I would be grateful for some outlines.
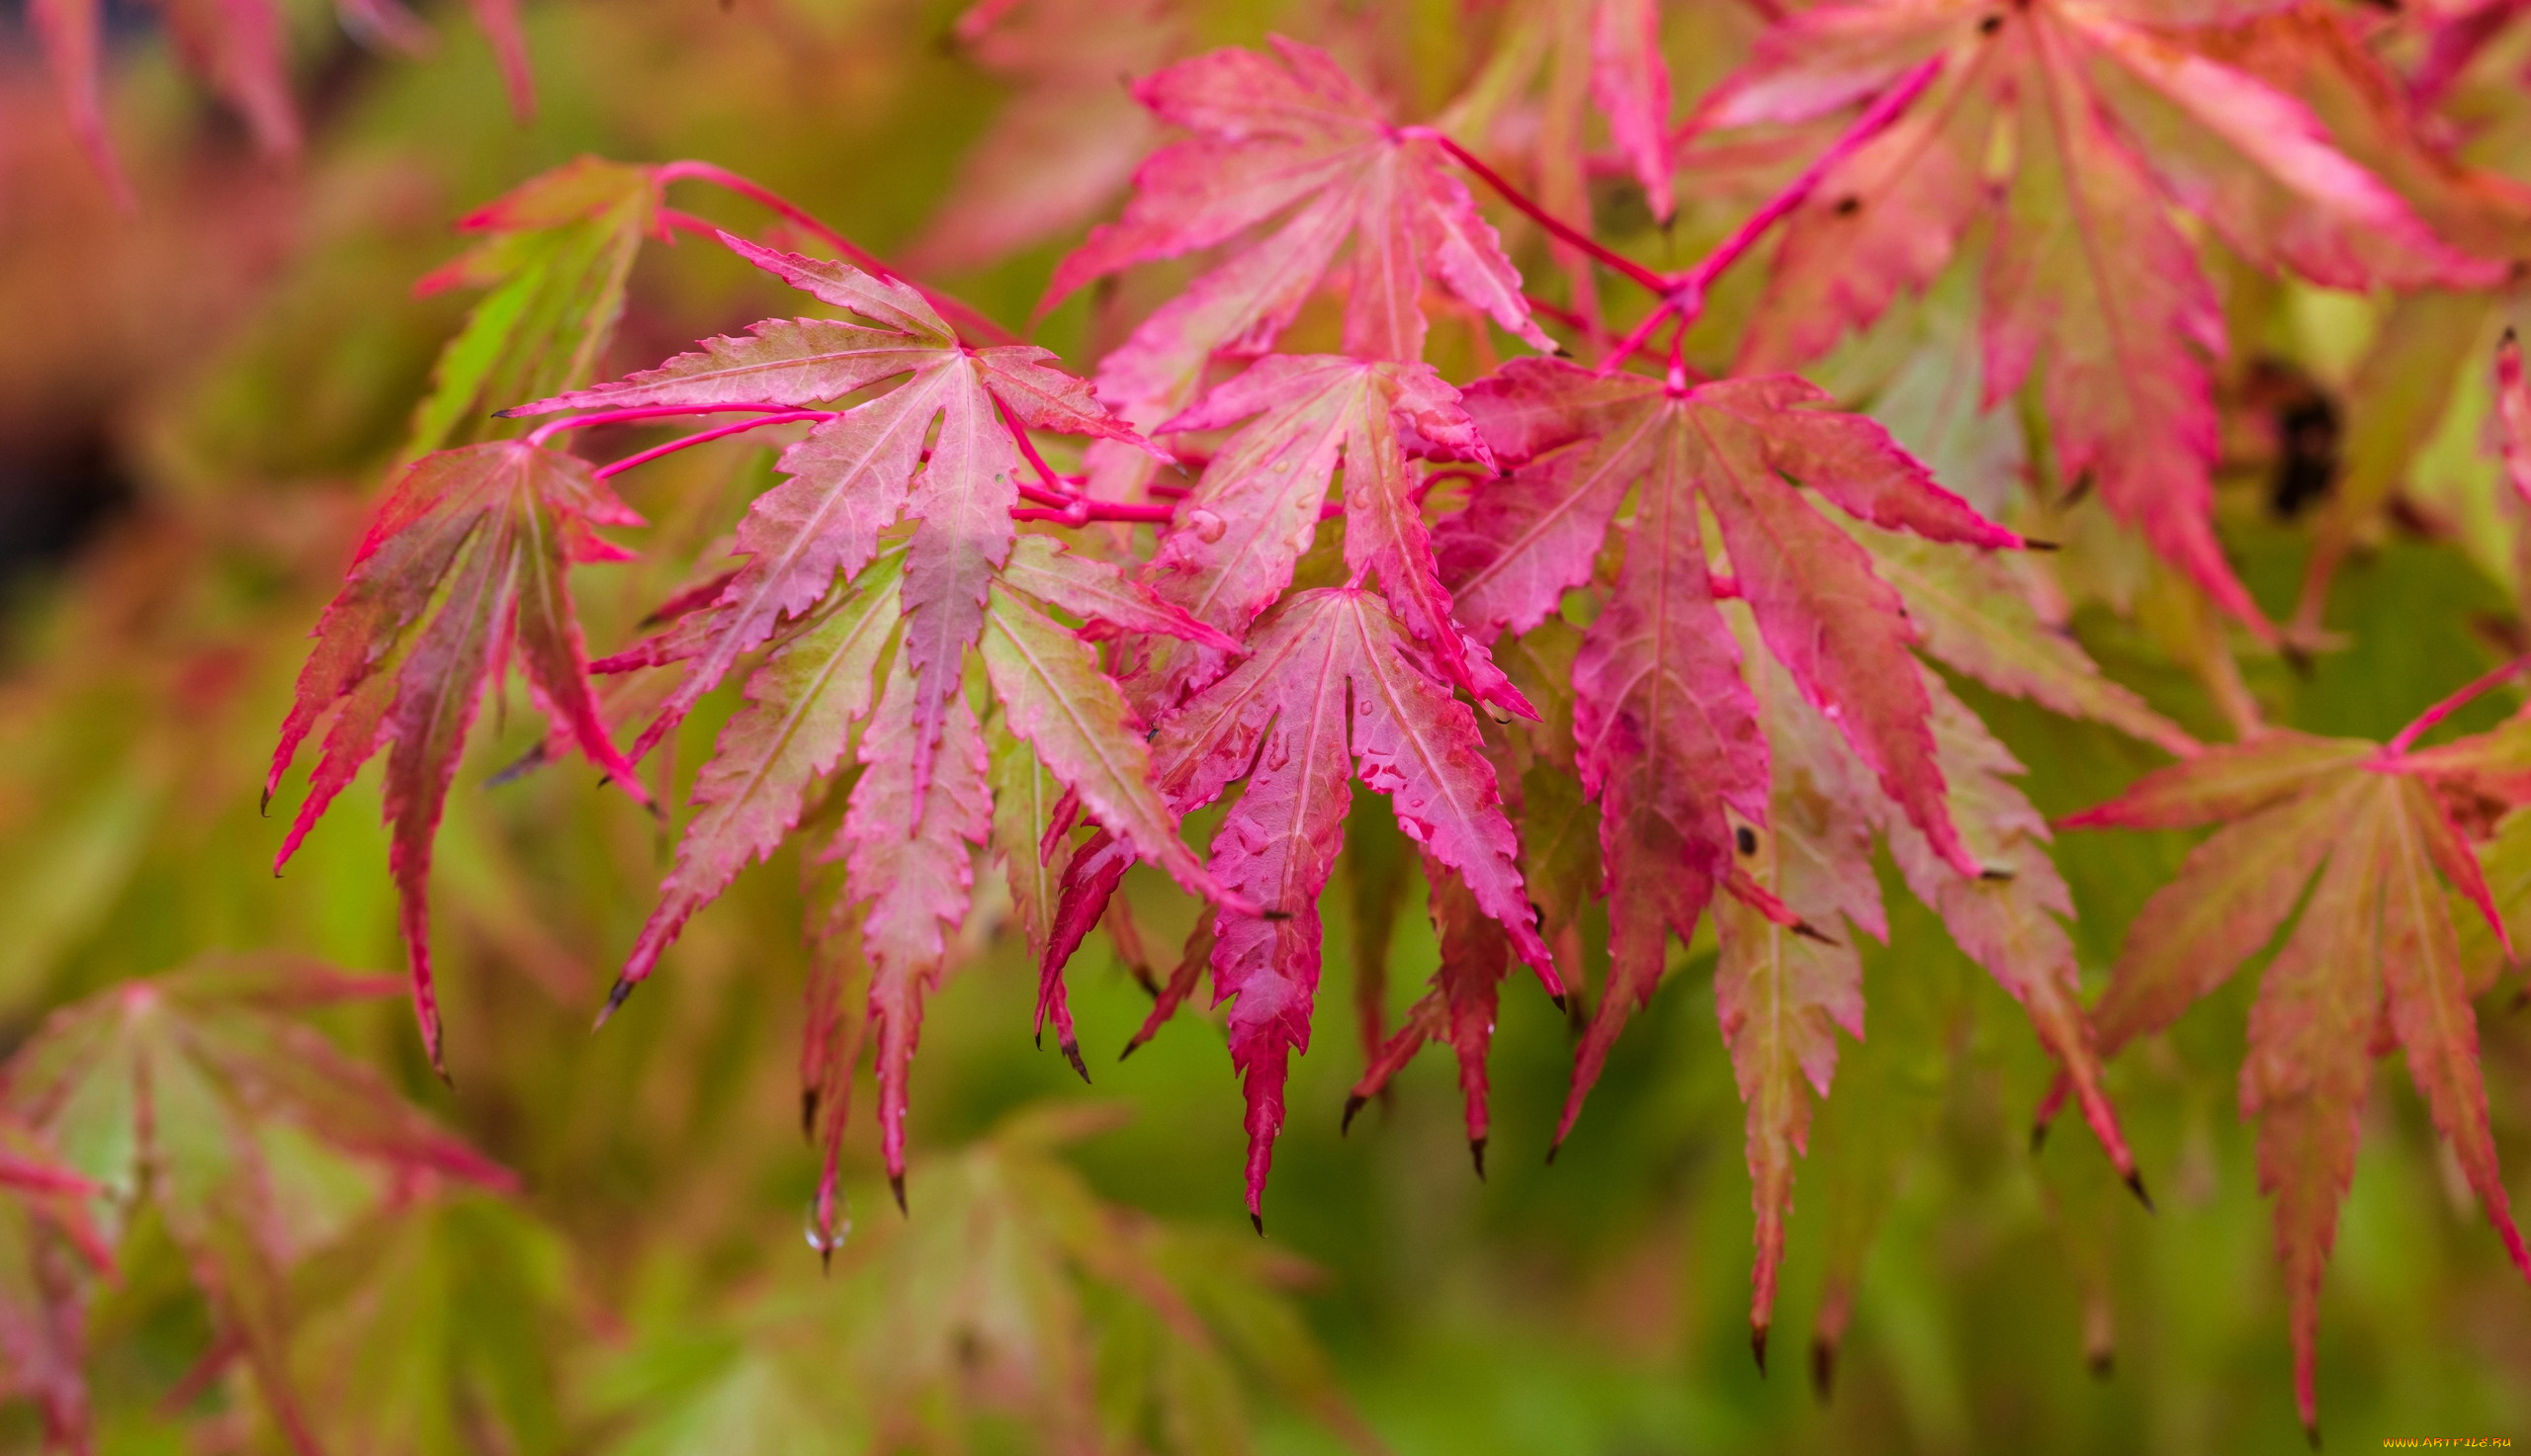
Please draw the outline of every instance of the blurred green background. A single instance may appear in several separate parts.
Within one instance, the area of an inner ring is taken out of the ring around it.
[[[828,1274],[802,1237],[818,1159],[795,1128],[802,907],[788,852],[697,919],[655,980],[598,1036],[587,1022],[666,862],[660,829],[577,765],[485,784],[537,740],[538,718],[519,694],[480,728],[443,830],[435,888],[452,1088],[430,1077],[399,998],[321,1013],[320,1025],[524,1180],[519,1199],[451,1195],[312,1244],[295,1357],[327,1439],[350,1451],[759,1453],[916,1448],[1459,1453],[2299,1451],[2280,1283],[2233,1086],[2251,977],[2114,1065],[2111,1081],[2159,1207],[2148,1216],[2074,1125],[2032,1153],[2029,1118],[2051,1070],[2017,1010],[1892,884],[1893,948],[1867,947],[1868,1040],[1847,1046],[1799,1179],[1771,1374],[1756,1369],[1745,1336],[1751,1219],[1738,1100],[1712,1018],[1709,946],[1694,948],[1625,1040],[1556,1164],[1542,1158],[1570,1069],[1570,1029],[1530,985],[1506,988],[1488,1180],[1471,1174],[1450,1069],[1428,1055],[1342,1139],[1337,1120],[1360,1060],[1347,1015],[1358,938],[1346,876],[1332,890],[1319,1041],[1297,1067],[1260,1242],[1239,1206],[1239,1099],[1215,1021],[1187,1014],[1117,1066],[1148,1001],[1099,937],[1071,982],[1094,1087],[1028,1039],[1034,974],[1015,939],[983,935],[934,1002],[916,1067],[911,1220],[889,1204],[865,1119],[846,1149],[855,1232]],[[374,776],[350,793],[278,882],[259,782],[305,640],[469,295],[412,299],[409,283],[456,252],[451,219],[583,151],[639,162],[703,157],[761,179],[885,254],[914,245],[1006,99],[1064,86],[1113,99],[1114,75],[1041,74],[954,41],[952,6],[825,0],[558,0],[529,8],[540,110],[514,122],[483,41],[444,6],[432,54],[387,61],[348,45],[321,5],[290,7],[312,139],[296,164],[269,164],[141,32],[119,53],[113,124],[145,204],[121,216],[75,151],[15,26],[0,76],[0,416],[11,554],[0,651],[0,1047],[21,1044],[53,1006],[221,951],[286,950],[387,972],[400,966]],[[2401,1435],[2531,1437],[2531,1307],[2402,1075],[2382,1074],[2322,1306],[2322,1427],[2343,1450]],[[2381,736],[2506,654],[2513,599],[2470,543],[2398,529],[2365,543],[2330,607],[2348,645],[2301,671],[2253,661],[2249,683],[2279,722]],[[90,1364],[104,1451],[279,1449],[244,1374],[203,1363],[211,1322],[169,1244],[142,1237],[93,1310]],[[626,476],[646,561],[583,571],[580,602],[600,651],[679,582],[768,477],[769,449],[733,441]],[[1419,112],[1455,93],[1492,31],[1445,4],[1259,4],[1175,19],[1174,46],[1258,40],[1270,25],[1329,39]],[[694,242],[645,249],[608,375],[792,304],[732,260]],[[2031,769],[2028,792],[2051,814],[2097,802],[2156,759],[2116,734],[1964,690]],[[2058,844],[2089,977],[2187,848],[2186,836],[2069,834]],[[2271,294],[2235,300],[2326,385],[2361,352],[2381,300],[2301,301]],[[2271,612],[2290,610],[2310,533],[2267,510],[2253,464],[2226,495],[2226,537]],[[2221,722],[2148,632],[2091,606],[2078,622],[2100,659],[2195,730]],[[2531,1015],[2482,1015],[2494,1128],[2518,1188],[2531,1152]],[[1017,324],[1075,225],[1000,262],[936,275]],[[1657,258],[1727,228],[1744,194],[1697,190],[1674,237],[1659,236],[1621,189],[1598,198],[1604,224]],[[1753,24],[1733,11],[1683,23],[1682,93],[1719,72]],[[1438,955],[1412,889],[1388,951],[1393,1011],[1410,1001]],[[1193,907],[1138,869],[1130,894],[1154,945],[1175,945]],[[1038,335],[1083,368],[1106,325],[1077,300]],[[1811,1346],[1822,1307],[1851,1314],[1824,1395]],[[0,1405],[0,1447],[34,1448],[41,1427],[25,1404]],[[676,748],[687,772],[732,705],[727,691]],[[679,203],[753,227],[743,203]]]

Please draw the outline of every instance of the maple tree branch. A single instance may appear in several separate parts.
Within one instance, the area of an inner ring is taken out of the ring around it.
[[[2429,708],[2386,744],[2383,750],[2384,760],[2395,759],[2404,754],[2416,740],[2482,695],[2531,667],[2531,654],[2525,654],[2487,672]]]
[[[826,420],[837,418],[836,411],[791,410],[779,413],[770,413],[709,429],[673,440],[598,468],[592,471],[592,479],[603,480],[657,459],[704,443],[770,425],[808,420]]]
[[[1553,215],[1454,139],[1431,127],[1413,126],[1396,128],[1400,137],[1430,139],[1518,210],[1552,235],[1651,292],[1664,293],[1670,285],[1663,275],[1605,246],[1581,230]]]
[[[683,160],[659,164],[652,172],[660,188],[677,180],[703,181],[751,200],[819,237],[856,266],[883,279],[913,288],[931,305],[953,321],[1004,344],[1019,343],[1019,336],[973,305],[903,275],[801,207],[759,183],[710,162]]]

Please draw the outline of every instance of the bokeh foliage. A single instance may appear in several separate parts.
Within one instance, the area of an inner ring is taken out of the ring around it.
[[[1569,1070],[1570,1028],[1539,996],[1505,997],[1490,1180],[1470,1177],[1447,1066],[1430,1058],[1338,1137],[1358,1053],[1332,1034],[1297,1065],[1266,1245],[1238,1209],[1237,1104],[1212,1023],[1193,1019],[1112,1066],[1148,1003],[1103,940],[1076,966],[1073,996],[1096,1088],[1026,1038],[1035,970],[986,907],[917,1060],[912,1219],[890,1206],[864,1127],[847,1150],[855,1233],[826,1271],[800,1236],[818,1161],[795,1128],[801,867],[780,858],[694,921],[664,975],[598,1037],[586,1023],[664,862],[659,826],[572,765],[490,783],[538,737],[523,698],[486,720],[450,806],[437,876],[451,1085],[432,1079],[397,1000],[327,1008],[323,1030],[520,1177],[523,1192],[421,1195],[326,1231],[293,1272],[292,1365],[321,1433],[356,1451],[800,1452],[865,1448],[1501,1451],[2243,1452],[2300,1449],[2268,1227],[2233,1090],[2250,981],[2114,1063],[2111,1083],[2161,1206],[2144,1215],[2077,1133],[2030,1150],[2029,1116],[2051,1071],[2013,1006],[1900,895],[1891,948],[1866,947],[1871,1036],[1849,1049],[1798,1182],[1776,1372],[1762,1379],[1744,1342],[1749,1218],[1738,1099],[1711,1020],[1709,943],[1685,957],[1551,1169],[1540,1161]],[[407,292],[457,251],[447,221],[572,156],[707,157],[766,181],[883,253],[916,238],[1008,85],[951,43],[952,7],[844,0],[556,0],[528,11],[542,108],[520,126],[481,41],[450,24],[435,55],[389,63],[343,45],[320,7],[294,6],[294,36],[315,110],[308,156],[283,173],[254,160],[142,35],[122,55],[116,119],[145,211],[120,217],[63,133],[23,45],[0,54],[0,441],[41,462],[92,441],[127,498],[74,556],[14,577],[0,674],[0,1044],[17,1047],[58,1006],[226,951],[291,952],[360,969],[398,962],[375,785],[358,786],[277,884],[257,780],[313,622],[472,295]],[[2321,1324],[2332,1439],[2531,1433],[2531,1310],[2402,1077],[2380,1076]],[[2411,510],[2364,533],[2329,604],[2340,650],[2247,662],[2248,686],[2275,723],[2379,737],[2520,646],[2511,541],[2472,397],[2433,419]],[[163,1232],[140,1228],[92,1313],[88,1347],[104,1451],[275,1450],[281,1437]],[[654,526],[641,563],[585,572],[580,602],[595,642],[625,642],[768,479],[769,450],[739,441],[682,455],[621,482]],[[1479,52],[1449,0],[1360,6],[1195,6],[1188,42],[1256,42],[1271,24],[1334,32],[1417,114],[1454,95]],[[786,305],[731,258],[688,242],[642,252],[609,375]],[[2255,281],[2226,279],[2235,335],[2345,400],[2402,304]],[[2154,759],[2117,734],[1963,689],[2027,766],[2031,798],[2051,814],[2100,801]],[[2077,617],[2094,655],[2191,728],[2220,737],[2224,720],[2185,665],[2186,611],[2140,563],[2138,612]],[[2057,844],[2092,975],[2188,837],[2069,833]],[[2226,538],[2268,611],[2290,615],[2313,531],[2271,508],[2271,463],[2253,439],[2225,479]],[[2510,979],[2481,1020],[2497,1140],[2512,1167],[2531,1166],[2531,1016],[2503,1014]],[[1728,173],[1699,188],[1666,238],[1622,185],[1592,195],[1603,229],[1693,258],[1760,190]],[[1061,239],[953,281],[991,313],[1023,322]],[[1387,951],[1394,1015],[1439,956],[1411,873]],[[1673,34],[1683,89],[1710,75],[1755,23],[1717,5]],[[1329,898],[1331,1007],[1348,997],[1361,919],[1344,870]],[[1130,892],[1151,942],[1175,945],[1193,907],[1140,870]],[[1850,1310],[1827,1400],[1799,1367],[1815,1320]],[[1077,300],[1037,335],[1078,361],[1113,322]],[[1855,398],[1887,392],[1886,370],[1861,345],[1822,374]],[[685,771],[736,701],[726,689],[677,740]],[[26,1404],[0,1407],[0,1445],[34,1449],[41,1422]],[[2459,721],[2483,728],[2511,707],[2499,695]],[[1740,297],[1719,300],[1706,327],[1727,336]]]

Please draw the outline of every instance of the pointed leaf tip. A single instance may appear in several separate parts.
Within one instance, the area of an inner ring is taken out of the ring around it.
[[[594,1019],[592,1032],[602,1029],[630,995],[637,983],[620,975],[613,985],[603,1006]]]
[[[1085,1084],[1090,1084],[1091,1078],[1077,1040],[1067,1037],[1060,1042],[1060,1050]]]
[[[2105,1381],[2111,1379],[2115,1372],[2115,1350],[2103,1348],[2091,1351],[2087,1356],[2087,1369],[2095,1379]]]
[[[1469,1148],[1475,1174],[1481,1182],[1486,1180],[1485,1155],[1489,1139],[1480,1137],[1469,1140]]]
[[[1257,1235],[1262,1238],[1265,1234],[1262,1213],[1252,1210],[1251,1215],[1253,1226]]]
[[[1769,1327],[1763,1324],[1753,1324],[1751,1328],[1750,1344],[1757,1368],[1762,1378],[1768,1374],[1767,1357]]]
[[[893,1171],[888,1175],[892,1194],[902,1216],[910,1217],[905,1182],[905,1174],[901,1171]]]
[[[2130,1169],[2124,1181],[2148,1215],[2156,1210],[2138,1170]]]
[[[1822,1337],[1813,1339],[1810,1351],[1810,1369],[1811,1383],[1815,1398],[1823,1405],[1832,1399],[1837,1356],[1837,1344],[1832,1340]]]
[[[1351,1125],[1360,1110],[1366,1105],[1368,1098],[1357,1093],[1348,1097],[1340,1123],[1340,1137],[1349,1135]]]
[[[802,1136],[806,1139],[813,1137],[816,1116],[820,1101],[820,1090],[815,1087],[804,1087],[801,1092],[800,1103],[800,1121]]]

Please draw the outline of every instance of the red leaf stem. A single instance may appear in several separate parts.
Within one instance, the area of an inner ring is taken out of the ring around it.
[[[1673,365],[1683,370],[1684,332],[1701,317],[1709,288],[1730,266],[1748,253],[1771,227],[1803,203],[1829,172],[1893,124],[1941,72],[1944,57],[1935,55],[1908,72],[1879,94],[1848,129],[1694,267],[1660,282],[1661,302],[1621,342],[1600,366],[1602,376],[1614,374],[1647,343],[1665,317],[1677,316],[1680,327],[1670,346]]]
[[[1755,245],[1767,230],[1809,197],[1826,174],[1894,123],[1941,72],[1945,59],[1938,53],[1905,74],[1877,97],[1843,134],[1693,268],[1678,278],[1669,292],[1671,301],[1691,323],[1702,312],[1705,291],[1717,277]]]
[[[2514,659],[2483,675],[2429,708],[2386,744],[2381,755],[2386,761],[2399,759],[2420,737],[2474,700],[2531,667],[2531,654]]]
[[[1430,139],[1490,187],[1515,208],[1563,242],[1655,294],[1666,293],[1672,284],[1663,275],[1599,243],[1585,232],[1554,216],[1455,140],[1435,128],[1419,126],[1397,128],[1399,136]]]
[[[1098,521],[1166,523],[1173,519],[1175,509],[1166,505],[1151,505],[1097,500],[1076,497],[1059,508],[1015,508],[1010,513],[1012,519],[1026,521],[1054,521],[1076,525]]]
[[[1023,457],[1038,474],[1049,497],[1045,503],[1060,505],[1066,503],[1076,494],[1044,460],[1022,424],[1004,401],[997,395],[994,400],[996,409],[1004,427]],[[1041,498],[1023,484],[1020,492],[1032,499]]]
[[[540,426],[527,437],[527,444],[542,446],[560,431],[642,420],[728,412],[792,413],[797,406],[774,403],[717,403],[702,405],[670,404],[627,407],[554,419]],[[509,411],[500,411],[507,418]]]
[[[680,210],[662,207],[656,210],[656,221],[672,243],[674,232],[685,231],[716,239],[721,228],[703,217]]]
[[[603,480],[662,457],[714,440],[774,424],[836,418],[835,411],[793,410],[766,414],[710,429],[676,439],[595,469],[592,472],[592,478]]]

